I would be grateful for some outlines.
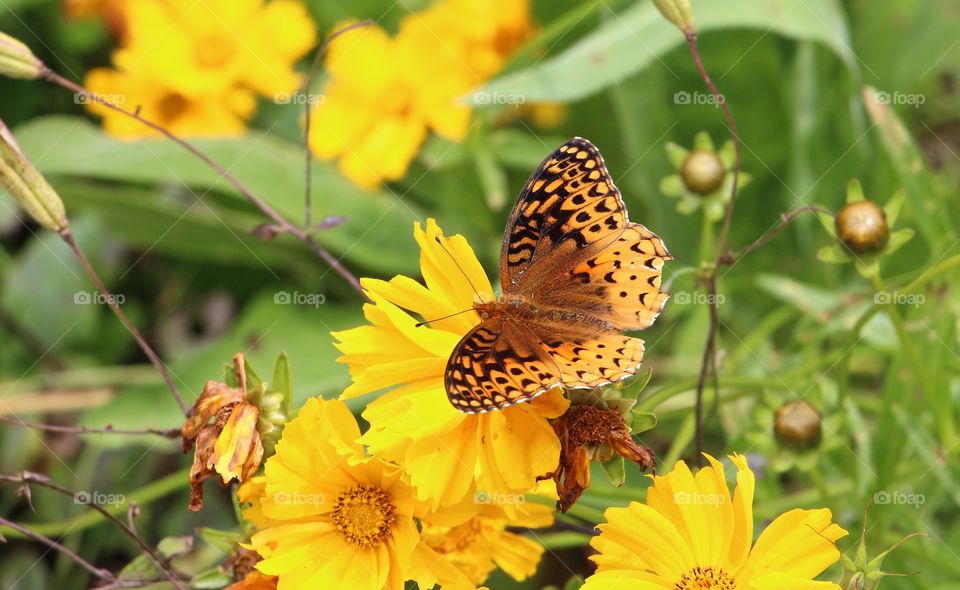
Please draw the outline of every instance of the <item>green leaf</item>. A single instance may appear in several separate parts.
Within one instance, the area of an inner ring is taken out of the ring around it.
[[[661,16],[652,2],[642,1],[613,18],[608,19],[595,30],[559,54],[538,62],[532,67],[509,73],[481,88],[470,100],[477,103],[477,95],[507,94],[523,96],[527,102],[545,101],[562,102],[577,100],[597,92],[644,68],[685,42],[682,34]],[[852,72],[858,70],[844,16],[835,0],[807,0],[795,4],[776,0],[740,0],[736,2],[700,1],[693,7],[699,33],[724,29],[749,28],[777,33],[788,37],[819,42],[833,50]]]
[[[678,169],[682,166],[690,152],[687,148],[673,142],[667,142],[665,147],[668,159],[673,166]]]
[[[640,434],[653,429],[657,426],[658,420],[656,414],[649,412],[634,412],[631,414],[632,418],[631,428],[634,435]]]
[[[48,116],[33,120],[17,128],[15,133],[22,148],[45,175],[91,178],[129,183],[159,183],[191,187],[199,197],[215,190],[231,198],[233,207],[256,212],[240,193],[197,158],[170,141],[149,139],[131,142],[118,140],[107,136],[85,119],[65,116]],[[414,220],[423,217],[408,203],[398,206],[397,197],[382,191],[367,192],[355,186],[338,173],[332,165],[316,163],[313,170],[315,191],[314,206],[316,216],[332,215],[345,216],[348,222],[331,229],[314,233],[319,243],[347,259],[367,267],[392,273],[410,271],[416,268],[417,254],[410,236]],[[193,144],[226,168],[279,213],[295,224],[304,220],[304,176],[302,147],[271,135],[253,132],[241,138],[193,140]],[[193,214],[211,214],[206,207],[197,207]]]
[[[197,530],[198,535],[208,544],[222,550],[223,552],[228,553],[236,549],[237,544],[243,540],[243,536],[235,531],[214,529],[209,527],[202,527]]]
[[[292,400],[293,396],[292,373],[289,358],[285,352],[281,352],[277,357],[274,366],[272,380],[270,386],[272,390],[284,394],[284,408],[289,416],[292,411]]]
[[[906,193],[905,189],[900,189],[891,197],[883,207],[887,223],[889,227],[894,226],[899,215],[903,203],[906,197]]]
[[[916,232],[913,228],[905,228],[891,233],[887,244],[883,251],[884,255],[892,254],[899,249],[913,238]]]
[[[852,260],[845,248],[837,244],[822,247],[818,250],[817,255],[818,260],[830,264],[848,264]]]
[[[625,471],[625,462],[624,458],[618,455],[602,464],[602,467],[611,484],[617,487],[621,487],[624,485],[626,476]]]
[[[865,198],[861,183],[858,179],[851,179],[847,185],[846,198],[846,203],[854,203],[864,201]]]
[[[204,571],[193,577],[190,582],[190,588],[197,590],[207,590],[223,588],[234,582],[232,575],[227,574],[218,567],[214,567]]]
[[[489,142],[493,152],[498,161],[507,167],[522,171],[528,174],[534,170],[548,154],[565,142],[567,138],[560,136],[538,136],[523,130],[512,128],[505,128],[491,132]]]

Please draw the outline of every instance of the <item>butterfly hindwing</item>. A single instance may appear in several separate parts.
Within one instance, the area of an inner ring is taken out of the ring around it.
[[[528,276],[528,272],[538,268],[548,275],[552,260],[559,260],[558,252],[573,252],[591,245],[614,239],[627,224],[626,212],[618,190],[611,179],[599,151],[586,139],[573,138],[561,146],[545,159],[529,179],[515,205],[507,225],[501,250],[500,276],[504,291],[514,290]],[[536,282],[539,274],[530,272]]]
[[[529,400],[560,383],[560,377],[556,365],[526,328],[503,316],[499,316],[482,322],[464,336],[454,349],[447,363],[445,375],[445,386],[449,401],[459,411],[467,413],[480,413],[500,409]]]
[[[559,368],[563,386],[573,388],[597,387],[622,380],[633,375],[640,366],[644,352],[644,342],[640,339],[614,334],[605,334],[592,339],[586,339],[573,342],[544,342],[543,346]]]
[[[578,264],[569,273],[574,283],[579,283],[598,298],[606,302],[605,311],[600,314],[601,319],[608,321],[619,331],[646,329],[655,321],[668,297],[660,288],[663,263],[672,258],[660,238],[640,224],[630,224],[613,243],[607,246],[598,254]]]

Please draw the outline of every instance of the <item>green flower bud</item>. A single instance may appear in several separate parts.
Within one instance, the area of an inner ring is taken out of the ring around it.
[[[693,15],[691,5],[689,0],[653,0],[656,7],[666,19],[678,27],[685,34],[692,33],[695,28]]]
[[[35,220],[46,228],[60,232],[68,227],[64,204],[59,196],[21,152],[16,142],[6,127],[0,121],[0,185],[10,193],[21,207]]]
[[[265,392],[255,400],[260,412],[257,428],[264,448],[264,457],[268,458],[274,454],[276,445],[280,438],[285,424],[290,420],[285,408],[283,392]]]
[[[24,79],[36,79],[40,75],[42,64],[32,53],[28,47],[18,40],[0,31],[0,74],[8,77]]]
[[[783,405],[776,411],[774,429],[777,440],[783,445],[798,449],[807,449],[815,447],[819,444],[822,435],[821,426],[821,417],[818,411],[810,404],[802,400],[797,400]]]
[[[721,186],[727,173],[724,165],[720,158],[713,150],[696,149],[689,153],[680,168],[680,175],[686,188],[693,193],[703,196],[711,193]]]
[[[874,202],[867,200],[862,200],[849,203],[843,207],[837,215],[835,221],[835,227],[838,238],[852,251],[856,253],[876,253],[883,249],[890,237],[890,232],[884,210]]]

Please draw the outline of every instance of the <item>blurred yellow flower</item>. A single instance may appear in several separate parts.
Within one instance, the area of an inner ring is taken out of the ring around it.
[[[830,509],[793,510],[779,516],[765,529],[752,547],[754,476],[744,456],[734,455],[729,457],[737,468],[737,485],[732,497],[729,493],[722,464],[707,454],[710,465],[695,474],[680,460],[667,476],[652,476],[655,484],[647,491],[647,504],[634,502],[624,508],[609,508],[605,514],[608,523],[599,525],[600,534],[590,542],[599,553],[591,558],[597,563],[597,572],[586,580],[583,590],[613,590],[628,587],[635,590],[683,590],[751,588],[758,590],[777,590],[783,588],[801,588],[809,590],[840,590],[837,584],[812,580],[841,557],[834,543],[848,533],[833,522]]]
[[[196,3],[189,0],[131,0],[123,7],[124,33],[122,44],[113,54],[114,69],[94,69],[88,74],[86,85],[97,94],[116,101],[129,110],[140,107],[143,115],[180,134],[191,136],[214,136],[239,134],[245,129],[245,123],[256,111],[256,95],[272,98],[295,91],[302,79],[292,66],[316,43],[313,22],[302,3],[294,0],[249,1],[211,0]],[[104,127],[112,134],[130,137],[150,134],[147,128],[99,105],[89,104],[90,110],[104,117]]]
[[[496,412],[468,415],[455,410],[446,397],[443,377],[445,365],[457,341],[480,320],[472,308],[474,293],[472,285],[489,296],[493,290],[474,252],[462,236],[445,237],[433,219],[428,219],[425,230],[417,223],[413,232],[421,250],[420,264],[425,285],[402,275],[386,281],[365,278],[361,282],[372,302],[363,307],[369,324],[333,334],[343,355],[339,360],[348,364],[353,382],[342,394],[347,399],[391,387],[395,388],[370,403],[362,415],[371,425],[361,440],[372,452],[398,463],[406,472],[419,497],[437,506],[453,505],[469,494],[521,494],[533,488],[538,477],[556,470],[561,445],[548,420],[562,415],[569,404],[558,388],[531,401]],[[456,316],[419,327],[415,325],[422,318],[427,320],[466,311]]]
[[[498,567],[517,581],[521,581],[534,574],[544,551],[544,547],[529,537],[508,531],[507,526],[533,529],[551,526],[554,520],[554,511],[551,507],[535,504],[521,505],[514,515],[509,517],[496,502],[496,497],[489,497],[478,515],[465,523],[454,527],[431,525],[424,526],[422,532],[423,542],[444,559],[466,574],[472,584],[479,585]]]
[[[369,26],[332,44],[325,58],[326,69],[332,78],[314,111],[309,141],[314,154],[322,160],[339,159],[339,169],[358,186],[372,188],[385,180],[397,180],[403,177],[429,131],[451,140],[461,139],[469,129],[470,107],[458,101],[499,70],[509,56],[531,32],[530,0],[508,0],[494,3],[477,0],[441,0],[422,12],[413,12],[402,19],[397,35],[392,37],[379,27]]]
[[[430,513],[423,502],[418,502],[396,466],[366,454],[358,441],[360,432],[356,421],[343,401],[308,400],[295,419],[287,424],[274,456],[266,461],[264,480],[252,483],[243,494],[260,493],[257,510],[243,513],[261,527],[249,542],[262,558],[255,567],[262,573],[278,577],[278,590],[321,588],[329,590],[380,589],[402,589],[404,581],[416,577],[465,580],[464,575],[430,557],[429,550],[421,542],[417,518],[453,525],[466,521],[476,513],[476,506],[463,504],[441,513]]]

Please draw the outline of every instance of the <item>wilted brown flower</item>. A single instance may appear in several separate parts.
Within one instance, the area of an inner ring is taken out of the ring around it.
[[[248,397],[245,361],[243,354],[233,356],[234,371],[239,387],[233,388],[224,383],[213,381],[208,382],[190,412],[181,430],[184,453],[188,453],[195,446],[194,462],[190,472],[191,497],[189,507],[190,511],[198,511],[202,508],[203,496],[202,482],[218,473],[224,485],[235,479],[242,483],[254,475],[263,461],[264,449],[257,427],[261,409]]]
[[[540,479],[552,478],[556,484],[558,496],[557,509],[565,513],[577,500],[590,483],[590,461],[592,457],[605,462],[617,454],[636,463],[643,470],[655,466],[655,456],[652,450],[634,442],[630,430],[620,413],[615,410],[606,410],[590,405],[571,406],[567,412],[552,425],[561,443],[560,461],[556,470]]]

